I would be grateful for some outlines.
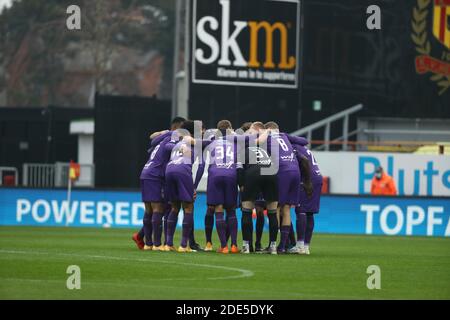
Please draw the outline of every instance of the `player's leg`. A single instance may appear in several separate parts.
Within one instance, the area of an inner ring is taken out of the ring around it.
[[[182,236],[180,246],[178,249],[178,252],[189,252],[193,251],[191,249],[187,247],[187,245],[193,226],[193,202],[182,201],[182,205],[184,214],[182,226]]]
[[[206,242],[205,251],[212,251],[212,235],[214,223],[214,210],[215,210],[214,206],[208,205],[205,217],[205,234]]]
[[[230,235],[229,219],[229,215],[227,209],[225,209],[227,213],[225,217],[226,225],[226,240],[227,244],[230,239],[231,233]],[[235,210],[234,213],[235,215]]]
[[[145,238],[144,226],[142,226],[140,230],[132,235],[132,239],[135,243],[138,248],[138,249],[143,250],[145,246],[144,238]],[[144,179],[140,179],[141,190],[141,194],[142,200],[144,203],[148,201],[149,195],[148,181]],[[144,217],[145,219],[145,215],[146,209],[144,213]]]
[[[254,205],[254,202],[250,200],[244,200],[242,203],[242,213],[241,224],[243,243],[242,249],[241,253],[250,253],[250,246],[253,242],[252,238],[253,232],[253,228],[252,213]]]
[[[231,239],[231,253],[238,253],[239,251],[237,244],[238,224],[237,218],[236,215],[236,210],[235,206],[228,206],[226,209],[226,218],[227,228],[229,231],[229,235]],[[227,241],[228,244],[228,237],[226,237]]]
[[[220,242],[220,247],[217,252],[225,254],[229,252],[227,243],[226,230],[227,227],[224,214],[224,208],[223,204],[225,203],[226,187],[227,189],[226,178],[219,176],[212,179],[211,180],[212,183],[211,186],[214,190],[214,195],[210,196],[211,203],[215,204],[215,213],[216,227],[218,235]]]
[[[278,183],[277,176],[273,175],[266,175],[261,177],[262,179],[261,184],[262,194],[266,202],[269,224],[269,238],[270,242],[269,247],[269,253],[273,254],[277,254],[277,244],[276,244],[278,233],[279,225],[277,217],[278,197],[279,197],[278,190]]]
[[[177,252],[192,252],[193,250],[186,245],[190,237],[193,226],[194,202],[194,187],[192,177],[191,175],[180,174],[177,178],[177,182],[178,198],[182,203],[184,214],[182,230],[182,237],[180,245]]]
[[[313,195],[309,198],[305,195],[301,195],[300,200],[303,202],[300,202],[301,208],[300,212],[304,213],[300,215],[301,221],[302,234],[299,245],[301,254],[310,254],[310,244],[314,228],[314,213],[319,213],[320,203],[320,197],[322,186],[322,177],[320,176],[313,181]]]
[[[296,221],[297,241],[297,246],[300,251],[300,253],[304,253],[305,236],[306,232],[306,221],[307,223],[306,213],[301,211],[303,211],[301,206],[299,205],[300,206],[296,206],[295,210],[296,214]]]
[[[278,203],[276,202],[267,202],[267,214],[269,222],[269,245],[268,252],[272,254],[276,254],[277,252],[277,243],[276,245],[278,235],[279,225],[277,217],[277,207]]]
[[[255,248],[255,252],[262,252],[261,240],[262,238],[264,227],[265,222],[264,219],[265,201],[263,204],[262,201],[256,201],[255,203],[256,219],[256,231]]]
[[[174,235],[176,228],[178,218],[178,214],[180,210],[181,204],[179,201],[175,201],[171,202],[171,210],[168,216],[167,221],[167,235],[166,244],[164,247],[164,251],[175,251],[174,244]]]
[[[152,210],[151,205],[149,202],[145,202],[145,211],[143,219],[144,237],[145,247],[144,245],[144,250],[152,250],[153,246],[152,235]]]
[[[305,250],[305,254],[309,255],[310,253],[310,244],[312,239],[314,227],[314,214],[312,213],[307,213],[306,216],[306,228],[304,244]]]
[[[145,235],[144,233],[144,229],[142,226],[141,228],[137,233],[138,238],[142,240],[143,241]]]
[[[236,216],[236,206],[238,199],[237,179],[234,177],[223,177],[223,194],[224,208],[226,212],[225,227],[225,238],[226,244],[231,236],[231,246],[230,253],[239,253],[239,250],[237,246],[237,236],[238,228]]]
[[[296,237],[295,232],[292,221],[291,222],[289,236],[289,247],[291,248],[296,246]]]
[[[217,252],[222,253],[228,253],[228,249],[226,235],[226,222],[224,216],[224,210],[223,205],[216,205],[215,207],[215,211],[216,227],[218,235],[220,242],[220,247]]]
[[[195,230],[194,219],[192,222],[192,226],[189,238],[189,247],[194,251],[203,251],[203,248],[196,242],[195,237]],[[194,214],[194,210],[193,212],[192,210],[192,214]],[[195,209],[195,205],[193,209],[193,210]]]
[[[162,199],[161,198],[161,202],[152,202],[151,205],[153,211],[152,218],[153,240],[153,250],[156,251],[162,251],[164,248],[161,241],[162,237],[162,221],[165,209],[165,205],[162,201]]]
[[[244,186],[242,193],[241,191],[242,207],[242,214],[241,225],[243,242],[242,253],[249,253],[253,251],[253,224],[252,215],[255,204],[254,203],[261,193],[261,178],[260,174],[259,169],[250,169],[245,173]]]
[[[296,171],[292,170],[287,172],[280,172],[277,177],[279,188],[279,198],[280,218],[282,218],[280,229],[281,236],[279,248],[279,252],[285,252],[288,247],[292,224],[291,223],[291,217],[290,213],[291,205],[294,205],[298,203],[299,194],[298,193],[298,187],[300,184],[300,174],[298,170]]]
[[[280,206],[280,215],[281,220],[280,233],[281,234],[280,239],[280,243],[278,248],[278,252],[280,253],[284,253],[285,252],[289,236],[290,228],[291,224],[290,211],[290,206],[285,204],[284,204]]]
[[[170,203],[168,201],[165,205],[164,213],[163,218],[163,226],[164,242],[164,246],[167,245],[167,241],[168,219],[169,215],[172,209],[172,207]]]
[[[215,175],[211,174],[212,175],[208,175],[206,195],[207,199],[207,203],[208,207],[205,218],[205,229],[206,245],[205,249],[208,251],[212,251],[212,234],[214,222],[215,210],[215,205],[222,204],[223,200],[221,201],[220,197],[221,191],[219,187],[219,177]]]

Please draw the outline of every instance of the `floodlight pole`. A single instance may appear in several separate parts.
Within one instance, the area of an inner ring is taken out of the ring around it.
[[[185,0],[186,7],[185,8],[185,36],[184,41],[185,39],[184,50],[184,69],[185,73],[184,82],[184,94],[183,96],[184,100],[181,106],[179,106],[179,112],[184,118],[189,118],[189,94],[190,72],[190,54],[191,50],[190,46],[191,42],[191,32],[190,34],[191,26],[190,12],[191,8],[191,0]]]
[[[177,76],[179,65],[179,55],[180,47],[179,43],[180,39],[179,33],[180,27],[181,3],[181,0],[176,0],[175,15],[174,45],[173,63],[172,94],[172,101],[171,118],[173,119],[178,113],[177,107],[178,103],[178,80]]]
[[[181,116],[187,118],[189,117],[188,105],[189,99],[189,71],[190,49],[190,0],[176,0],[175,24],[174,47],[173,77],[172,98],[172,107],[171,114],[173,119],[176,116]],[[179,70],[180,68],[179,60],[180,56],[180,46],[181,22],[182,2],[186,3],[185,4],[184,33],[184,48],[183,71]]]

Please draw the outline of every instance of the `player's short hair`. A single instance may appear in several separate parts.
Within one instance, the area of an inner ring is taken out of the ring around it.
[[[251,126],[252,127],[255,129],[259,130],[264,129],[265,129],[265,127],[263,123],[258,121],[254,122],[253,122]]]
[[[252,122],[246,122],[242,124],[240,128],[241,130],[245,132],[245,131],[249,130],[252,124]]]
[[[265,129],[271,129],[275,130],[280,128],[279,127],[277,123],[273,121],[270,121],[264,124]]]
[[[217,129],[222,130],[232,129],[232,125],[230,121],[228,120],[220,120],[217,124]]]
[[[171,122],[171,129],[174,130],[180,128],[182,125],[186,120],[185,118],[176,116],[178,117],[173,118]]]
[[[180,128],[186,130],[190,135],[194,135],[194,131],[195,125],[194,121],[190,120],[185,120],[182,124]]]

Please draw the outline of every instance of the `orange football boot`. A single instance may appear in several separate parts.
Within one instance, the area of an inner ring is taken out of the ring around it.
[[[228,254],[229,252],[228,246],[224,246],[226,247],[220,248],[216,251],[219,253],[225,254]]]

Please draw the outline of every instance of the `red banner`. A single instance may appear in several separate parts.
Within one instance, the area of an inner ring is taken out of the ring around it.
[[[448,63],[443,62],[430,56],[424,55],[416,57],[415,65],[416,63],[416,70],[418,74],[423,74],[427,72],[431,72],[437,74],[441,74],[445,76],[446,76],[450,75],[450,64]]]

